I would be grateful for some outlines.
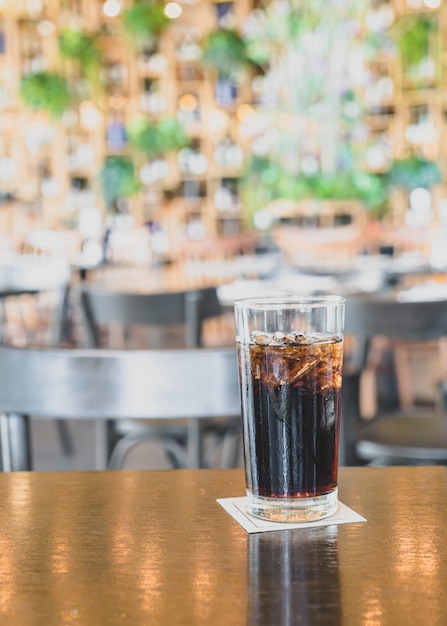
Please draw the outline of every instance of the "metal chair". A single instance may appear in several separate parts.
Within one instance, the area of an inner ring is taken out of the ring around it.
[[[3,260],[0,266],[0,341],[20,345],[60,345],[67,339],[68,311],[68,302],[71,274],[70,267],[65,259],[44,256],[22,255],[13,255]],[[56,425],[61,446],[65,455],[69,456],[74,453],[74,445],[67,423],[62,420],[57,420]]]
[[[156,327],[158,335],[158,347],[179,347],[179,338],[169,330],[177,326],[182,326],[182,337],[181,344],[187,347],[200,347],[202,343],[203,322],[207,319],[223,315],[215,286],[191,290],[150,294],[117,292],[93,286],[84,286],[81,291],[81,303],[85,318],[89,345],[96,347],[105,347],[100,331],[101,327],[118,324],[125,328],[136,326]],[[169,331],[164,336],[164,344],[160,341],[162,328]]]
[[[424,302],[404,302],[372,296],[352,296],[347,299],[345,335],[355,338],[355,349],[351,363],[346,363],[343,384],[342,423],[344,429],[345,459],[346,464],[370,463],[378,465],[391,464],[410,464],[447,463],[447,415],[436,402],[429,408],[417,405],[408,397],[402,406],[386,411],[378,404],[371,413],[367,421],[360,420],[363,385],[371,376],[378,360],[377,345],[394,349],[398,356],[396,362],[398,379],[403,370],[404,375],[400,381],[407,392],[411,389],[411,382],[408,377],[408,352],[402,348],[409,349],[417,343],[437,341],[447,336],[447,300]]]
[[[83,287],[80,294],[89,344],[94,347],[107,347],[107,330],[119,327],[123,332],[120,338],[119,347],[136,347],[171,349],[183,347],[202,347],[203,327],[205,320],[222,315],[222,309],[215,287],[198,288],[191,290],[148,294],[119,292],[88,285]],[[173,423],[148,423],[127,419],[110,421],[108,425],[108,439],[141,440],[164,434],[182,443],[187,435],[185,425]],[[214,420],[202,423],[203,437],[222,444],[230,440],[240,428],[239,419],[222,420],[218,425]],[[152,335],[144,336],[144,344],[132,343],[126,340],[134,336],[130,333],[136,327],[145,327],[154,331]],[[237,453],[237,442],[234,438],[234,457]],[[172,459],[175,464],[180,465],[174,454]]]
[[[0,446],[3,471],[30,470],[32,466],[29,418],[95,419],[98,427],[97,450],[97,468],[120,468],[129,450],[141,440],[139,432],[130,429],[116,444],[105,445],[108,420],[154,420],[156,424],[173,420],[183,420],[186,425],[184,442],[175,435],[154,425],[151,436],[156,438],[168,452],[176,467],[199,467],[204,465],[202,423],[215,421],[217,426],[231,418],[240,423],[240,408],[236,353],[232,348],[131,351],[127,350],[41,349],[0,346]],[[234,440],[239,434],[238,429],[230,432],[226,426],[224,432],[223,465],[233,465]],[[147,423],[143,435],[148,436]],[[226,456],[227,443],[230,456]]]

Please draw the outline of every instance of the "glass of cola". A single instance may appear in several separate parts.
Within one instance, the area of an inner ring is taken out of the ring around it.
[[[236,333],[240,382],[248,511],[255,516],[281,522],[300,522],[317,520],[335,514],[338,504],[337,475],[343,352],[344,312],[344,297],[327,295],[312,297],[279,297],[242,299],[235,302]]]

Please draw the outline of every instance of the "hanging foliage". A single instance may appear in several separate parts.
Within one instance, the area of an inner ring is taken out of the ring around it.
[[[62,57],[78,63],[81,74],[95,91],[100,87],[100,76],[102,56],[102,52],[97,43],[97,37],[78,29],[64,29],[59,36],[59,52]]]
[[[381,176],[353,169],[335,173],[325,173],[321,172],[311,175],[294,175],[288,172],[277,162],[261,157],[254,157],[248,165],[240,180],[241,194],[243,198],[246,210],[250,213],[265,207],[274,200],[283,199],[298,201],[307,199],[322,200],[357,200],[363,203],[369,210],[374,211],[383,205],[387,197],[387,192],[385,183]]]
[[[424,188],[429,188],[442,181],[441,173],[437,163],[415,155],[408,157],[409,158],[394,161],[387,175],[388,184],[391,186],[400,187],[410,190],[421,187]]]
[[[60,117],[68,107],[70,103],[72,95],[68,82],[65,78],[57,74],[44,71],[27,75],[22,77],[19,90],[21,98],[24,104],[32,109],[45,111],[54,117]]]
[[[351,71],[353,58],[363,58],[363,19],[370,6],[370,0],[272,0],[257,6],[244,26],[244,38],[248,57],[262,66],[264,76],[256,82],[256,95],[262,106],[255,109],[249,119],[250,128],[260,128],[253,143],[255,155],[241,181],[241,199],[244,212],[250,213],[265,208],[274,200],[356,200],[363,203],[371,213],[386,202],[386,190],[381,176],[362,172],[359,168],[363,155],[364,127],[361,94],[363,86],[358,74]]]
[[[165,3],[155,0],[149,1],[137,0],[122,12],[122,16],[124,28],[130,39],[137,45],[149,45],[153,44],[153,40],[160,36],[170,22],[169,18],[165,14]]]
[[[259,8],[254,11],[247,22],[244,36],[247,47],[247,51],[251,59],[262,65],[268,64],[272,59],[282,54],[288,46],[299,47],[304,37],[314,34],[321,30],[332,32],[341,24],[347,24],[349,38],[349,28],[361,19],[362,14],[370,4],[370,0],[333,0],[329,2],[325,0],[272,0],[263,4],[263,9]]]
[[[221,78],[228,78],[235,74],[244,70],[251,64],[251,60],[248,55],[246,44],[241,35],[235,30],[221,28],[208,34],[204,39],[202,43],[202,49],[201,60],[204,65],[215,69]]]
[[[111,156],[107,157],[100,172],[100,178],[106,205],[109,210],[116,208],[117,201],[121,198],[127,198],[136,194],[139,190],[139,184],[135,172],[135,168],[133,162],[129,157],[123,156]]]
[[[59,51],[62,57],[74,60],[79,61],[82,66],[96,65],[100,63],[102,57],[102,53],[96,42],[96,36],[77,29],[65,29],[60,32],[59,37]]]
[[[183,127],[179,121],[175,118],[162,118],[156,122],[152,122],[143,116],[137,116],[128,123],[126,130],[130,146],[143,153],[149,158],[155,158],[180,149],[189,145],[190,140]]]
[[[429,55],[430,36],[434,31],[436,27],[435,23],[431,17],[423,15],[415,19],[411,17],[401,21],[399,27],[394,31],[394,35],[404,66],[409,68],[417,65]]]

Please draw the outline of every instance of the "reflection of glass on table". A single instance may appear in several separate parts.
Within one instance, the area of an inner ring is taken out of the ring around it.
[[[258,626],[276,624],[283,626],[295,624],[340,624],[342,615],[338,551],[338,531],[336,526],[304,530],[292,530],[254,534],[248,536],[248,584],[249,590],[248,623]]]

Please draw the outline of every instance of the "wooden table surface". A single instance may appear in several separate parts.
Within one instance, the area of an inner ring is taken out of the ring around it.
[[[19,626],[45,626],[184,625],[231,626],[312,624],[337,625],[447,625],[447,467],[415,467],[411,468],[341,468],[340,473],[340,499],[368,519],[367,523],[273,532],[249,536],[215,501],[217,497],[244,495],[242,470],[201,470],[27,473],[0,474],[0,624]]]

